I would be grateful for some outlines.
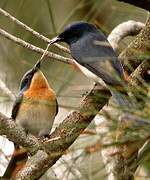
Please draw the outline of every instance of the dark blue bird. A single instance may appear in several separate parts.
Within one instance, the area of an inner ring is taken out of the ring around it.
[[[125,108],[125,107],[129,107],[131,105],[128,99],[128,96],[125,90],[126,83],[124,79],[123,70],[122,66],[111,46],[102,32],[99,31],[94,25],[84,22],[77,22],[67,26],[61,34],[51,40],[50,43],[51,44],[55,43],[60,41],[65,42],[69,45],[72,57],[74,58],[75,62],[81,70],[87,77],[91,78],[96,82],[101,83],[102,79],[110,90],[112,94],[116,99],[119,104],[120,105]]]

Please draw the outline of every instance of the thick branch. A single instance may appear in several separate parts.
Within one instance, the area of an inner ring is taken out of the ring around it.
[[[98,89],[100,90],[95,89],[96,87],[87,95],[87,96],[81,103],[79,107],[79,110],[77,111],[72,112],[59,126],[50,136],[49,140],[43,143],[43,144],[46,148],[48,151],[49,156],[42,151],[38,151],[36,155],[36,156],[31,157],[31,158],[27,163],[26,165],[18,175],[17,177],[20,178],[25,179],[30,177],[31,179],[38,178],[50,167],[63,155],[65,150],[71,145],[84,129],[87,127],[94,117],[103,106],[107,103],[110,96],[110,92],[105,89]],[[123,166],[124,161],[123,157],[119,155],[119,157],[115,156],[113,158],[112,156],[114,165],[120,161],[122,161],[122,167],[119,166],[118,173],[120,173],[121,168],[122,172],[126,166],[126,162]],[[42,166],[42,171],[40,170],[41,173],[37,173]],[[59,137],[58,140],[53,141],[53,139],[57,139],[55,138]],[[118,168],[118,166],[112,166],[115,168]],[[129,173],[129,178],[130,176],[130,171]],[[33,168],[31,168],[31,164]],[[38,164],[38,166],[35,165]],[[119,149],[120,151],[120,146]],[[107,151],[108,147],[106,150]],[[108,153],[107,156],[108,158]]]
[[[138,149],[141,147],[144,142],[143,140],[143,142],[131,143],[127,144],[126,149],[124,154],[124,146],[118,146],[107,148],[102,150],[102,155],[104,162],[106,166],[106,170],[108,174],[108,179],[114,180],[117,179],[124,179],[128,180],[134,177],[134,173],[138,165],[134,166],[134,168],[131,167],[126,163],[127,159],[125,158],[131,158],[133,152],[138,153]],[[140,89],[138,93],[134,94],[135,96],[139,96],[139,92],[141,95],[141,89],[145,87],[145,83],[142,83],[148,80],[148,72],[150,65],[149,60],[145,55],[143,58],[144,61],[141,64],[136,62],[136,58],[141,54],[141,50],[136,52],[137,53],[132,62],[135,69],[139,64],[139,67],[135,70],[131,76],[129,84],[129,87],[132,87],[133,89],[134,90],[139,88]],[[134,43],[132,42],[127,49],[130,51],[129,47],[133,47],[133,46],[138,49],[143,42],[143,47],[144,49],[148,48],[148,44],[142,41],[150,38],[148,37],[149,29],[149,25],[147,22],[146,26],[143,31],[140,35],[140,42],[138,42],[138,38],[134,40]],[[105,119],[107,134],[104,138],[104,142],[110,142],[108,143],[114,142],[114,131],[112,136],[110,135],[111,129],[110,131],[109,125],[111,124],[110,119]],[[109,38],[110,41],[114,48],[114,45],[116,50],[116,40],[118,44],[122,37],[123,38],[124,33],[122,32],[121,31],[121,36],[118,32],[118,37],[116,32],[115,36],[117,37],[116,39],[114,44],[113,40],[113,33],[111,34],[111,38]],[[125,70],[128,70],[128,66],[125,66]],[[126,48],[124,52],[125,56],[126,54]],[[145,93],[147,96],[147,89],[145,89],[146,93]],[[142,101],[146,100],[143,97]],[[131,32],[129,31],[128,31],[127,35]],[[136,47],[136,44],[140,45]],[[124,64],[127,61],[123,61]],[[128,157],[124,158],[126,157],[128,153]],[[130,56],[127,57],[130,58]],[[124,60],[126,60],[125,57]]]
[[[16,125],[12,119],[9,119],[0,112],[0,134],[2,135],[6,134],[8,139],[9,139],[17,144],[21,145],[27,149],[32,154],[36,153],[36,155],[30,158],[25,167],[18,175],[18,178],[27,179],[30,177],[30,179],[38,178],[40,176],[45,173],[46,170],[51,166],[61,157],[64,152],[75,140],[80,134],[89,124],[102,107],[108,102],[110,96],[111,96],[110,92],[106,89],[100,89],[96,85],[93,90],[87,95],[81,103],[78,111],[75,111],[70,114],[50,136],[50,139],[46,141],[41,146],[41,142],[34,137],[26,134],[20,126]],[[43,166],[42,171],[40,170]],[[39,171],[39,173],[36,172]]]
[[[131,136],[127,135],[126,135],[126,131],[122,129],[121,129],[120,133],[122,134],[122,137],[121,137],[117,135],[117,141],[119,142],[123,141],[127,142],[123,145],[114,146],[106,148],[101,151],[104,163],[106,168],[106,172],[108,173],[108,179],[111,180],[120,180],[124,179],[125,180],[129,180],[133,178],[134,174],[135,171],[139,164],[136,163],[139,161],[133,161],[134,163],[134,168],[131,163],[127,165],[127,160],[132,158],[133,153],[137,154],[139,149],[143,144],[146,139],[146,135],[145,140],[141,140],[138,138],[136,138],[137,141],[135,142],[131,140],[132,138]],[[107,118],[109,119],[105,118],[104,122],[102,123],[106,125],[102,127],[108,131],[106,133],[105,131],[105,135],[103,138],[103,143],[107,143],[110,144],[115,142],[114,137],[115,131],[111,132],[111,125],[112,127],[111,117]],[[139,130],[142,127],[143,132],[145,126],[145,131],[148,133],[146,129],[148,124],[150,126],[149,122],[146,122],[141,119],[140,120],[134,119],[138,129],[139,126]],[[140,70],[140,66],[133,74],[129,83],[129,86],[132,86],[134,83],[134,79],[135,81],[137,76],[138,78],[142,72],[144,78],[144,72],[147,73],[146,71],[141,72]],[[130,140],[124,140],[126,136],[129,138],[130,137]],[[144,68],[146,64],[146,61],[142,63]],[[129,118],[127,123],[131,124],[131,120]],[[111,107],[111,112],[115,111],[115,109],[112,109],[114,107]],[[146,154],[145,152],[145,156],[149,154],[148,153]],[[133,128],[133,125],[131,125],[131,128]],[[142,133],[143,137],[144,135],[142,131]],[[135,89],[135,85],[133,88]]]
[[[150,59],[149,53],[148,53],[150,50],[150,15],[149,17],[144,28],[142,30],[137,36],[129,45],[120,55],[119,57],[121,60],[125,70],[130,74],[132,72],[137,68],[142,61],[146,59]]]
[[[124,22],[115,27],[111,33],[110,33],[108,37],[108,41],[109,41],[114,50],[114,51],[118,51],[119,47],[119,42],[124,38],[128,36],[132,36],[137,35],[144,26],[144,24],[143,23],[131,20],[130,21]]]
[[[40,145],[38,141],[38,139],[33,136],[27,135],[25,131],[24,132],[23,128],[17,125],[16,124],[13,119],[11,119],[7,117],[1,113],[0,114],[0,135],[6,135],[8,139],[17,144],[21,145],[26,148],[27,148],[30,153],[36,152],[37,150],[38,148],[39,150]]]
[[[110,96],[111,96],[109,91],[105,89],[97,89],[97,87],[94,87],[94,88],[84,99],[81,103],[78,111],[75,111],[68,115],[66,118],[59,126],[50,136],[52,139],[60,136],[61,138],[55,141],[55,144],[53,141],[49,140],[45,142],[44,141],[44,145],[49,151],[49,156],[48,156],[43,152],[40,151],[27,162],[26,165],[18,175],[17,177],[22,179],[26,179],[30,178],[32,179],[39,178],[40,175],[44,174],[46,170],[50,167],[62,156],[64,152],[76,139],[80,134],[89,124],[102,107],[107,103]],[[37,173],[39,170],[39,165],[37,166],[36,164],[40,164],[40,173],[41,174]],[[43,157],[38,160],[39,156]]]
[[[150,67],[150,59],[147,59],[143,61],[131,75],[131,79],[129,87],[137,102],[138,102],[138,106],[139,108],[143,108],[146,102],[149,98],[148,97],[148,90],[147,85],[150,81],[150,77],[149,73]]]
[[[0,8],[0,14],[1,14],[8,18],[15,23],[26,30],[27,31],[29,32],[39,39],[43,40],[44,42],[49,43],[50,41],[48,38],[40,34],[28,26],[17,19],[4,10]],[[70,53],[70,52],[67,48],[60,45],[56,43],[53,45],[64,51],[65,52]]]
[[[134,5],[134,6],[142,8],[146,10],[150,11],[150,0],[119,0],[117,1],[122,1],[129,4]]]

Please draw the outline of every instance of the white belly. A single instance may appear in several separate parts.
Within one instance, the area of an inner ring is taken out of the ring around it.
[[[105,82],[99,77],[90,71],[86,68],[75,61],[74,61],[83,73],[84,74],[86,74],[84,75],[91,79],[95,82],[100,84],[104,86],[106,86]]]

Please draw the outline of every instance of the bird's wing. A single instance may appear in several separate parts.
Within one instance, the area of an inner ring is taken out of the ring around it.
[[[11,116],[13,120],[14,118],[14,121],[16,117],[21,103],[23,98],[23,94],[21,92],[17,97],[15,102],[14,103]]]
[[[89,34],[91,35],[87,36],[76,43],[72,45],[71,49],[72,55],[76,60],[78,63],[85,67],[90,71],[102,79],[108,84],[114,84],[118,83],[118,77],[120,77],[122,78],[123,73],[123,69],[121,64],[117,57],[117,56],[111,46],[107,40],[105,36],[103,36],[100,34]]]
[[[90,64],[90,62],[82,64],[85,67],[90,71],[102,79],[106,84],[111,85],[119,85],[121,80],[121,78],[119,74],[112,66],[110,61],[100,61],[94,62],[94,61],[92,62]]]
[[[55,117],[58,113],[59,108],[57,98],[56,101],[56,112]]]

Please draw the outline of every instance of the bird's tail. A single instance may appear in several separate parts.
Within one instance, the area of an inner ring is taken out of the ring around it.
[[[121,108],[125,110],[128,110],[129,112],[130,109],[135,107],[133,101],[132,101],[130,96],[128,95],[127,90],[124,85],[120,85],[122,86],[117,86],[117,89],[116,87],[114,88],[111,87],[110,90],[112,95],[116,101],[116,102],[120,107]]]
[[[9,179],[14,178],[15,178],[16,175],[21,168],[22,170],[23,165],[24,166],[26,162],[28,157],[27,154],[26,150],[22,148],[17,147],[16,146],[12,156],[7,168],[3,176],[3,178]]]
[[[129,101],[129,96],[126,94],[121,93],[116,91],[117,92],[112,91],[114,92],[111,92],[113,97],[114,97],[120,107],[121,108],[125,109],[133,107],[132,106],[132,104],[130,100]]]

